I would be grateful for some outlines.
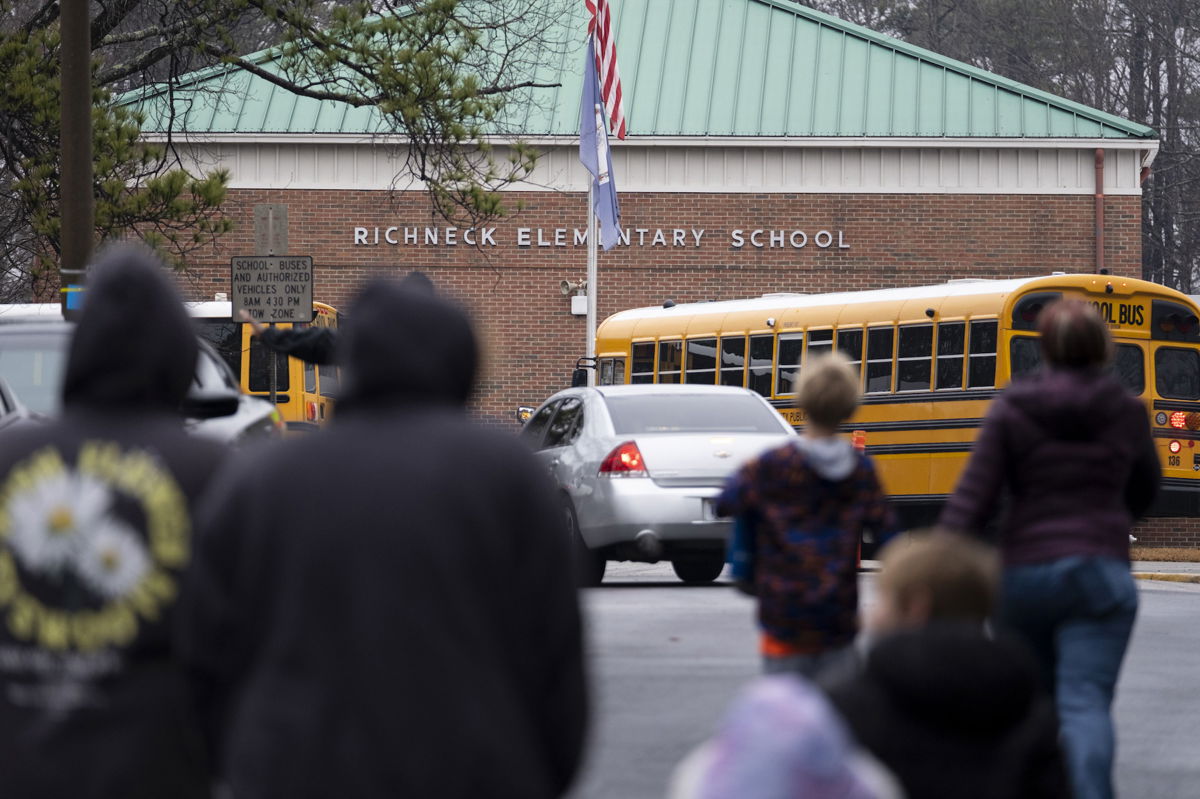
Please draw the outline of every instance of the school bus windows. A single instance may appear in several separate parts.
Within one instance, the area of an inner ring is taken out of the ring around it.
[[[997,339],[997,321],[973,321],[969,325],[968,388],[995,387]]]
[[[862,361],[864,336],[862,329],[837,330],[837,351],[844,355],[850,362],[852,367],[861,375],[862,371]]]
[[[686,342],[686,369],[685,382],[690,383],[712,384],[716,382],[717,341],[714,337],[709,339],[691,339]]]
[[[1119,343],[1115,348],[1113,367],[1113,373],[1122,384],[1135,396],[1141,395],[1145,389],[1144,353],[1140,345]]]
[[[811,363],[812,358],[817,358],[831,353],[833,348],[833,330],[820,330],[818,331],[808,331],[808,358]]]
[[[891,391],[891,382],[893,366],[893,350],[894,328],[872,328],[868,330],[867,347],[867,370],[866,393],[885,393]]]
[[[1041,365],[1041,350],[1039,338],[1033,336],[1014,336],[1010,342],[1010,374],[1012,378],[1032,373]]]
[[[1013,310],[1012,329],[1032,331],[1037,330],[1038,320],[1043,309],[1054,302],[1062,298],[1062,292],[1035,292],[1022,297],[1015,305]]]
[[[276,392],[283,392],[288,391],[290,386],[288,356],[268,349],[256,337],[250,339],[249,350],[249,370],[248,391],[253,392],[270,392],[270,357],[273,353],[276,363]]]
[[[735,337],[721,337],[720,342],[721,361],[720,372],[720,385],[735,386],[745,386],[745,366],[746,340],[744,336]]]
[[[338,392],[339,382],[338,368],[331,364],[322,364],[318,366],[320,395],[327,398],[336,396]]]
[[[933,325],[916,325],[914,326],[900,326],[899,331],[898,364],[897,373],[897,391],[928,391],[931,387],[931,375],[933,344]]]
[[[764,396],[770,396],[771,390],[774,340],[774,335],[759,335],[750,337],[749,380],[748,387]]]
[[[678,340],[671,341],[660,341],[658,352],[658,372],[657,383],[681,383],[682,365],[682,341]]]
[[[1151,334],[1154,339],[1184,342],[1200,342],[1200,320],[1187,306],[1167,300],[1153,300],[1151,310]]]
[[[1157,392],[1162,398],[1173,399],[1195,400],[1200,399],[1200,354],[1196,350],[1170,347],[1159,347],[1154,355],[1155,381]]]
[[[778,366],[775,395],[785,395],[795,393],[795,383],[799,376],[804,337],[802,333],[779,335],[778,360]]]
[[[632,344],[631,375],[630,382],[634,384],[653,383],[654,379],[655,346],[654,342],[640,342]]]
[[[598,364],[598,376],[597,383],[600,385],[619,385],[624,383],[625,358],[600,358]]]
[[[935,388],[939,390],[948,389],[961,389],[963,383],[965,347],[965,322],[947,322],[937,324],[937,364]]]

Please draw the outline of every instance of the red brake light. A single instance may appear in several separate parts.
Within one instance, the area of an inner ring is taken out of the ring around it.
[[[1178,429],[1187,429],[1187,420],[1188,414],[1183,411],[1174,411],[1169,418],[1169,426]]]
[[[629,441],[619,445],[607,455],[601,464],[598,471],[599,475],[630,477],[643,477],[647,475],[642,455],[635,442]]]

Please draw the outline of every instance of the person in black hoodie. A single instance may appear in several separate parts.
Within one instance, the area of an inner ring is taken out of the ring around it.
[[[875,602],[867,614],[865,655],[822,674],[818,680],[860,744],[893,772],[911,799],[1057,799],[1072,795],[1057,738],[1058,728],[1052,701],[1040,682],[1033,656],[1015,639],[989,636],[983,627],[994,606],[999,573],[994,554],[978,543],[949,532],[908,534],[884,548]]]
[[[182,302],[157,259],[144,249],[125,246],[111,250],[91,269],[87,299],[69,348],[62,394],[64,411],[59,420],[6,433],[0,454],[0,796],[27,799],[146,799],[208,797],[209,774],[183,671],[174,655],[170,628],[182,574],[190,558],[193,504],[224,454],[221,446],[186,435],[179,408],[195,371],[198,347]]]
[[[448,300],[421,288],[377,280],[359,293],[339,343],[345,390],[336,420],[322,431],[286,442],[228,470],[207,500],[199,527],[196,561],[183,601],[182,641],[190,666],[211,710],[208,729],[219,757],[218,768],[237,799],[328,797],[503,797],[539,799],[563,795],[579,765],[586,720],[586,697],[579,612],[568,537],[548,477],[517,439],[469,423],[464,406],[473,387],[478,353],[467,316]]]

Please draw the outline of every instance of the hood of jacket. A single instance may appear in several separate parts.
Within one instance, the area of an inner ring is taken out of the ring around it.
[[[1043,369],[1027,377],[1014,381],[1005,392],[1006,402],[1040,427],[1051,437],[1067,440],[1087,440],[1095,437],[1097,431],[1103,430],[1127,407],[1130,397],[1128,391],[1108,372],[1097,370]]]
[[[1036,667],[1031,657],[1020,643],[1007,638],[988,639],[978,627],[964,624],[935,624],[918,630],[901,632],[881,639],[873,645],[867,659],[867,672],[906,715],[923,720],[927,725],[956,735],[999,736],[1022,721],[1040,692]]]
[[[795,439],[795,446],[805,453],[808,463],[819,476],[829,481],[841,481],[853,472],[858,462],[858,453],[848,441],[837,437],[819,438],[811,438],[802,435]]]
[[[474,385],[478,361],[478,347],[470,319],[458,305],[434,292],[425,275],[414,273],[402,281],[376,280],[368,284],[351,304],[338,355],[343,371],[343,392],[339,400],[339,414],[361,408],[414,403],[461,406],[467,403]]]
[[[129,411],[163,411],[177,413],[194,376],[198,354],[196,337],[179,295],[158,257],[140,245],[119,245],[108,249],[89,271],[86,300],[71,340],[62,391],[64,406]]]

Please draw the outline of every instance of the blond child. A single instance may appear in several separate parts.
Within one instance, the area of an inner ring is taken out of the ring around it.
[[[735,517],[735,533],[731,548],[734,580],[757,597],[764,672],[793,672],[811,677],[853,642],[857,629],[859,543],[865,529],[888,535],[895,524],[871,459],[851,446],[838,430],[851,416],[861,400],[859,375],[844,357],[834,353],[805,366],[797,384],[797,405],[804,413],[804,434],[746,463],[728,482],[718,502],[718,512]]]
[[[995,607],[999,572],[996,554],[983,544],[949,532],[915,532],[896,538],[882,551],[876,598],[866,614],[867,650],[856,667],[822,679],[828,695],[861,745],[894,773],[909,796],[1031,799],[1071,795],[1057,738],[1058,732],[1053,704],[1043,687],[1033,658],[1019,641],[991,636],[986,624]]]

